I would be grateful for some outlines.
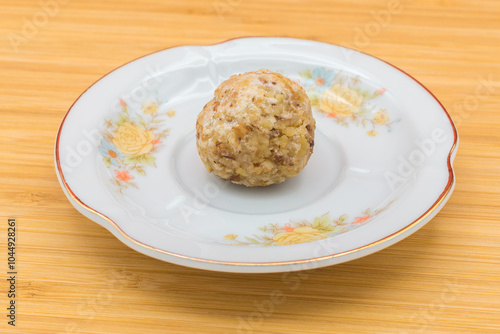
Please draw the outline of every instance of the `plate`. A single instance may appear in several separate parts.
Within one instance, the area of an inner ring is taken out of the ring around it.
[[[78,211],[107,229],[128,246],[149,256],[180,265],[210,270],[233,272],[276,272],[309,269],[341,263],[376,252],[405,238],[428,222],[444,205],[452,193],[455,182],[452,164],[458,145],[457,131],[449,115],[437,99],[424,87],[406,73],[383,61],[363,53],[326,43],[288,38],[241,38],[210,46],[181,46],[154,53],[131,62],[109,73],[85,91],[69,109],[58,132],[55,148],[56,172],[65,194]],[[302,85],[310,98],[317,125],[314,153],[305,169],[297,176],[281,184],[268,187],[248,188],[231,184],[208,173],[197,154],[195,142],[195,123],[197,115],[211,98],[216,87],[231,75],[257,70],[263,68],[282,73]]]

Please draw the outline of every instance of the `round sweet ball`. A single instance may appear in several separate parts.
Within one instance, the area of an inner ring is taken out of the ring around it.
[[[196,126],[196,140],[198,152],[206,168],[221,178],[239,184],[251,187],[256,186],[266,186],[279,183],[298,174],[306,165],[313,151],[314,143],[315,121],[313,117],[309,100],[303,88],[298,84],[280,74],[263,69],[258,71],[232,76],[218,86],[212,100],[206,104],[198,116]]]

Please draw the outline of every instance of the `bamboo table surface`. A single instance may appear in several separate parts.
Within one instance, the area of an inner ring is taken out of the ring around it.
[[[0,333],[500,333],[500,2],[495,0],[351,0],[310,0],[192,0],[100,1],[92,0],[3,0],[0,5],[0,131],[1,135],[0,198],[1,235]],[[422,229],[401,242],[375,254],[343,264],[304,272],[267,274],[233,274],[203,271],[170,264],[139,254],[118,241],[110,232],[76,212],[63,193],[54,172],[53,149],[56,132],[68,108],[88,86],[116,67],[145,54],[174,46],[189,44],[210,44],[241,36],[274,36],[303,38],[337,44],[360,50],[388,61],[415,77],[437,96],[453,117],[461,138],[455,164],[457,183],[454,193],[442,211]],[[7,224],[8,218],[17,218],[16,261],[16,327],[8,325]],[[282,294],[278,303],[268,303],[273,291]]]

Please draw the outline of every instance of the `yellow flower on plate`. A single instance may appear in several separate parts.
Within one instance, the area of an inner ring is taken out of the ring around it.
[[[170,117],[174,117],[175,115],[175,110],[170,109],[170,110],[167,111],[167,115]]]
[[[149,114],[151,115],[157,112],[159,107],[158,106],[156,102],[148,102],[143,104],[142,104],[141,108],[142,110],[145,114]]]
[[[226,240],[234,240],[236,239],[238,235],[234,234],[227,234],[229,235],[225,235],[224,238]]]
[[[370,136],[377,136],[378,132],[374,130],[369,130],[371,131],[367,131],[367,134]]]
[[[385,109],[381,109],[377,112],[376,112],[373,119],[377,124],[382,125],[388,122],[389,121],[389,117],[387,112]]]
[[[363,102],[363,97],[354,89],[339,84],[335,84],[328,89],[324,91],[319,102],[319,109],[323,112],[328,114],[342,117],[346,117],[350,116],[358,110]]]
[[[282,232],[275,235],[273,239],[277,245],[289,245],[308,242],[323,239],[328,237],[328,234],[322,233],[318,230],[314,228],[310,227],[298,227],[288,232]]]
[[[150,152],[154,146],[152,142],[155,136],[151,131],[148,131],[137,125],[127,122],[118,127],[112,138],[112,143],[119,149],[121,153],[126,154],[133,154],[140,155],[145,154]]]

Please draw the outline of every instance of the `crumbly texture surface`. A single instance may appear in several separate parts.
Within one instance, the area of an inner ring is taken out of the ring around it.
[[[216,89],[214,98],[208,102],[198,116],[196,127],[196,140],[198,152],[206,168],[220,177],[231,182],[248,186],[265,186],[282,182],[298,174],[306,165],[313,151],[314,143],[315,121],[312,114],[309,100],[304,90],[300,85],[281,75],[267,70],[258,71],[232,76]]]

